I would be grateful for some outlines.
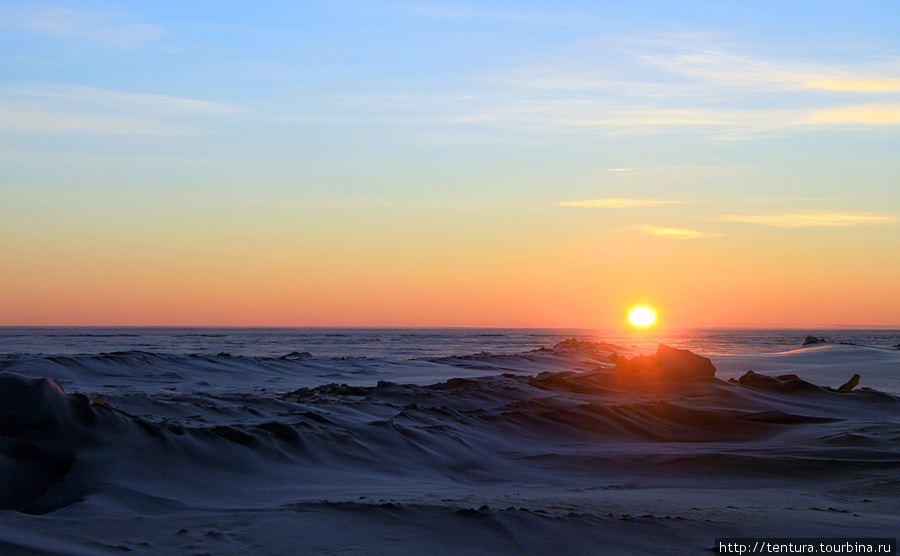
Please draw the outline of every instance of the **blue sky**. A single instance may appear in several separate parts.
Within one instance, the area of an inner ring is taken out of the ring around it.
[[[771,312],[786,301],[771,292],[777,283],[818,272],[814,290],[790,309],[797,323],[894,322],[900,300],[887,286],[897,276],[900,156],[900,10],[896,3],[582,2],[285,2],[0,2],[0,196],[0,242],[12,271],[4,284],[15,308],[4,324],[139,323],[590,325],[614,322],[627,298],[657,296],[692,325],[767,323],[765,315],[722,305],[734,292],[722,287],[690,308],[692,265],[674,268],[649,282],[627,272],[615,279],[596,261],[628,261],[645,275],[667,257],[716,261],[716,285],[752,271],[754,278],[742,287]],[[216,312],[225,290],[180,313],[193,286],[170,284],[158,275],[175,275],[205,291],[226,281],[259,291],[273,274],[282,277],[271,298],[249,300],[234,314]],[[327,288],[350,276],[371,276],[372,298],[403,297],[403,311]],[[861,287],[832,260],[834,255],[885,285],[859,300],[866,309],[854,315],[850,303]],[[539,274],[505,302],[484,303],[498,295],[484,283],[510,283],[525,271]],[[428,301],[445,288],[470,301],[465,317]],[[85,299],[101,302],[99,291],[112,291],[106,312],[85,314]],[[145,295],[159,302],[130,307],[128,300]],[[271,313],[279,297],[295,312]],[[154,259],[152,270],[133,255],[138,251]],[[579,299],[616,299],[580,307]],[[732,267],[749,258],[754,270]],[[824,300],[830,291],[848,303]],[[142,287],[120,289],[126,278]],[[306,285],[291,291],[292,277]]]

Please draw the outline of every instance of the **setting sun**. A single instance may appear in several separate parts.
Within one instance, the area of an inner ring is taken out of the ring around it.
[[[648,326],[654,323],[656,319],[654,312],[650,309],[646,307],[637,307],[630,312],[629,316],[629,320],[633,325],[643,327]]]

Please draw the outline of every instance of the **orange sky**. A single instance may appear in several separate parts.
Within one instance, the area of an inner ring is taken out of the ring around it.
[[[391,3],[230,3],[213,10],[167,2],[48,2],[9,5],[0,26],[0,325],[469,326],[608,328],[623,325],[629,308],[643,302],[659,310],[660,327],[900,325],[900,37],[898,9],[859,10],[854,3],[742,5],[740,18],[729,3],[685,11],[666,3],[484,5],[476,10],[456,2],[412,9]]]
[[[344,236],[315,236],[316,222],[306,231],[301,223],[293,235],[272,220],[241,228],[192,231],[190,218],[182,222],[184,229],[167,228],[164,239],[100,229],[79,233],[31,229],[27,240],[5,250],[14,261],[0,276],[3,325],[446,326],[618,327],[633,304],[645,303],[659,311],[660,323],[673,327],[732,326],[892,325],[900,312],[896,281],[900,258],[892,248],[895,230],[890,225],[864,229],[774,228],[764,237],[750,224],[722,224],[723,237],[678,239],[572,221],[572,212],[598,209],[552,207],[498,225],[479,215],[435,215],[429,224],[420,219],[355,223],[366,230],[347,229]]]

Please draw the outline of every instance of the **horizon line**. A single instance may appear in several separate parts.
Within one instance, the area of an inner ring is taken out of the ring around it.
[[[91,324],[87,325],[0,325],[0,329],[54,329],[66,328],[77,329],[100,328],[137,329],[168,329],[191,328],[220,329],[369,329],[373,330],[384,329],[447,329],[464,330],[468,329],[521,330],[571,330],[602,331],[627,329],[627,326],[592,327],[580,326],[522,326],[458,325],[199,325],[195,324],[187,325],[104,325]],[[818,330],[900,330],[900,324],[813,324],[809,325],[737,325],[669,327],[661,325],[655,328],[663,331],[692,330],[801,330],[805,329]],[[652,330],[645,330],[636,332],[647,333]]]

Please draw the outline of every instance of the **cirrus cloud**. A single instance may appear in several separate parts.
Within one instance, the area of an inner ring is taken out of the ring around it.
[[[159,26],[132,21],[122,14],[97,8],[89,10],[80,10],[44,2],[0,1],[0,27],[10,28],[46,36],[65,37],[75,37],[88,40],[97,44],[123,49],[136,48],[155,41],[166,34],[165,30]]]
[[[25,86],[0,86],[0,132],[69,134],[76,133],[165,135],[193,135],[210,133],[216,124],[247,110],[236,105],[164,95],[117,91],[90,87],[55,84],[36,84]]]
[[[717,232],[707,232],[696,230],[683,228],[661,227],[650,225],[635,225],[627,229],[640,233],[649,235],[665,237],[673,239],[698,239],[720,237],[725,235]]]
[[[603,199],[592,199],[561,202],[557,204],[560,206],[565,206],[595,208],[625,208],[655,206],[659,205],[683,203],[685,201],[679,201],[659,199],[643,199],[621,198],[607,198]]]
[[[900,91],[900,79],[896,78],[870,78],[844,77],[842,78],[826,78],[809,81],[805,83],[805,87],[822,89],[834,91],[869,92],[889,92]]]
[[[874,125],[900,125],[900,103],[873,103],[867,104],[841,107],[817,111],[810,114],[808,121],[803,123],[816,124]]]
[[[897,220],[889,216],[846,213],[820,213],[791,213],[771,215],[719,215],[718,220],[766,225],[785,228],[808,227],[822,227],[851,226],[892,222]]]

